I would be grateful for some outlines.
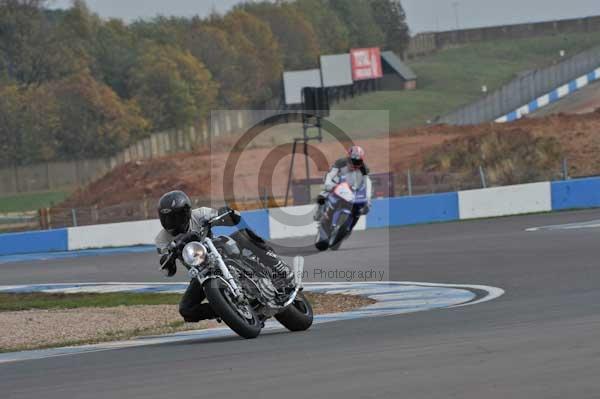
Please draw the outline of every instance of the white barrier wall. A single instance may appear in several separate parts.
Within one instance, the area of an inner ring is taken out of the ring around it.
[[[316,234],[317,230],[317,223],[313,221],[313,216],[315,209],[315,205],[306,205],[302,206],[285,207],[269,210],[269,227],[271,239],[307,236]]]
[[[142,245],[152,245],[157,234],[162,228],[158,219],[141,221],[89,226],[76,227],[68,229],[68,246],[69,250],[75,250],[95,248],[120,247]]]
[[[459,199],[459,211],[460,219],[467,219],[491,217],[529,213],[551,211],[552,207],[551,192],[551,184],[547,182],[520,185],[500,187],[476,190],[462,191],[458,193]]]
[[[312,204],[310,205],[285,207],[269,210],[269,221],[270,239],[300,237],[316,235],[318,226],[316,222],[312,221],[316,205]],[[366,217],[361,217],[354,230],[366,230]]]
[[[362,217],[356,227],[357,230],[434,222],[502,216],[570,209],[600,208],[600,177],[564,181],[538,183],[431,195],[374,200],[371,213],[366,217]],[[140,245],[152,245],[155,235],[162,229],[158,220],[143,221],[52,230],[4,234],[0,235],[0,256],[7,255],[75,250],[92,248],[121,247]],[[241,215],[266,239],[276,239],[292,237],[315,236],[317,229],[316,222],[311,221],[316,205],[300,206],[249,212]]]

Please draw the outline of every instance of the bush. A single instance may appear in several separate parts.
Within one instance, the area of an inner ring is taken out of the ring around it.
[[[525,183],[553,178],[556,172],[560,171],[560,164],[562,157],[562,151],[559,141],[553,137],[536,137],[531,133],[520,128],[516,128],[509,131],[500,133],[494,131],[481,135],[457,138],[441,145],[427,153],[424,158],[424,168],[431,172],[471,173],[483,165],[490,185],[505,185]]]

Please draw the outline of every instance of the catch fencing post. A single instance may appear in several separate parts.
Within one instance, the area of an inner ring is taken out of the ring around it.
[[[146,195],[144,195],[143,198],[142,204],[142,208],[144,220],[147,220],[149,217],[148,204],[148,200]]]
[[[569,179],[568,172],[568,166],[567,159],[565,158],[563,158],[562,167],[563,180],[567,180]]]
[[[98,205],[96,203],[91,209],[91,211],[92,219],[94,223],[98,223],[99,219]]]
[[[76,211],[73,207],[71,210],[72,220],[73,227],[77,227],[77,218]]]
[[[270,204],[269,203],[269,199],[268,189],[265,187],[263,187],[262,190],[262,203],[263,209],[268,209]]]
[[[411,196],[412,196],[413,193],[412,188],[412,177],[410,169],[408,170],[407,171],[407,181],[408,195]]]
[[[482,188],[487,188],[487,184],[484,170],[482,166],[480,164],[479,169],[480,176]]]

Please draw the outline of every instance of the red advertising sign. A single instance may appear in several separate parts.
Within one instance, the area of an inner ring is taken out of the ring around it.
[[[351,59],[353,80],[356,81],[360,80],[381,78],[383,76],[380,49],[378,48],[363,48],[359,49],[351,49]]]

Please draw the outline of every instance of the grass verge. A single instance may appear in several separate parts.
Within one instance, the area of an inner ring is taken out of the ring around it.
[[[0,312],[32,310],[36,309],[40,310],[63,309],[90,308],[106,308],[122,306],[151,305],[173,305],[179,303],[182,294],[133,293],[76,293],[72,294],[56,293],[0,293]]]
[[[51,191],[47,192],[27,193],[0,197],[0,213],[21,212],[30,211],[52,206],[61,202],[67,198],[68,193],[63,191]]]

